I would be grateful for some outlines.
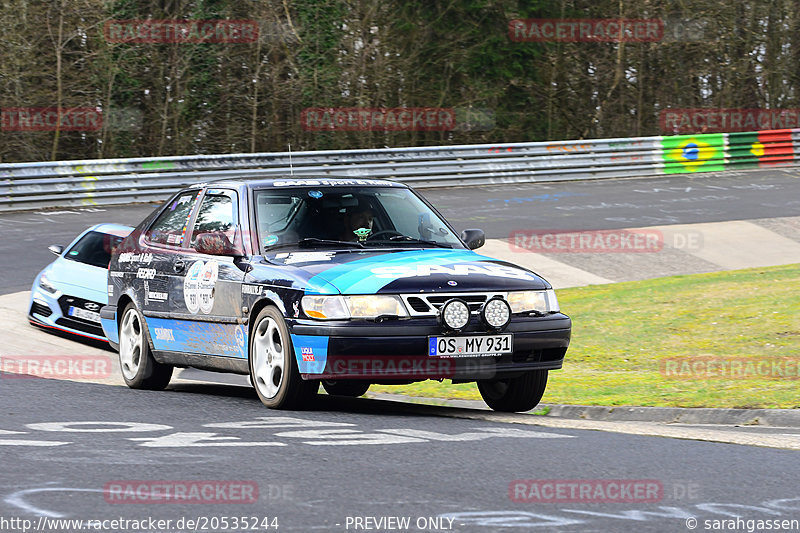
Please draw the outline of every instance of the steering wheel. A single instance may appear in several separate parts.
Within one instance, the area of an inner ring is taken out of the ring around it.
[[[390,230],[383,230],[376,233],[371,234],[368,238],[367,240],[372,240],[381,235],[388,234],[393,235],[400,236],[404,235],[402,233],[395,230],[388,229]]]

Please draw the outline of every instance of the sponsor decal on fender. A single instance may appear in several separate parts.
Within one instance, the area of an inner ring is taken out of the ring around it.
[[[314,353],[313,352],[313,348],[309,347],[301,347],[301,353],[303,362],[304,361],[315,361]]]
[[[242,285],[242,294],[255,295],[261,295],[262,290],[261,286],[253,285]]]

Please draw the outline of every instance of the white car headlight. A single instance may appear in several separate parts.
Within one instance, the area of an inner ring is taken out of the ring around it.
[[[39,286],[46,291],[54,294],[58,292],[54,285],[49,281],[45,274],[41,274],[39,281]]]
[[[511,307],[512,313],[518,313],[535,311],[542,314],[546,314],[552,312],[558,312],[560,309],[554,290],[550,289],[542,291],[518,291],[508,293],[507,300]]]
[[[333,296],[304,296],[301,301],[305,314],[312,318],[325,319],[374,318],[385,315],[403,317],[409,316],[398,296],[382,295],[364,295],[344,296],[337,295]]]

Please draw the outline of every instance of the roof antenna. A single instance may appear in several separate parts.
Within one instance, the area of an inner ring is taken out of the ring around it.
[[[293,177],[292,153],[291,155],[291,145],[290,143],[286,143],[288,144],[289,152],[290,173],[291,177],[292,175]]]

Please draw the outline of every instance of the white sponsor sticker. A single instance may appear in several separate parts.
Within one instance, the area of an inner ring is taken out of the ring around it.
[[[393,186],[395,185],[392,183],[379,180],[365,179],[333,180],[321,180],[285,180],[273,182],[273,186],[277,187],[296,186],[347,186],[370,185]]]
[[[157,340],[168,341],[175,341],[174,337],[173,330],[168,328],[157,327],[153,329]]]
[[[147,294],[147,298],[151,300],[160,301],[165,301],[168,299],[168,295],[166,292],[162,292],[148,291]]]
[[[139,268],[137,272],[137,278],[146,280],[150,280],[154,279],[156,274],[156,270],[152,268]]]
[[[284,259],[284,263],[287,264],[311,262],[330,261],[336,252],[294,252],[290,253],[282,253],[275,255],[276,259]]]
[[[198,293],[200,309],[204,314],[209,314],[212,310],[214,302],[214,290],[218,275],[218,263],[215,261],[209,261],[204,266],[199,275],[199,280]]]
[[[535,280],[535,276],[528,272],[518,269],[502,265],[491,264],[481,265],[472,264],[436,265],[419,264],[421,265],[402,266],[403,265],[372,268],[370,272],[383,279],[395,279],[411,277],[425,277],[433,275],[462,276],[479,275],[526,280]]]
[[[141,253],[135,254],[131,252],[125,252],[120,254],[118,259],[118,263],[143,263],[148,264],[152,262],[153,257],[153,253]]]
[[[260,295],[262,290],[263,289],[259,286],[253,285],[242,285],[242,294],[255,295]]]
[[[196,261],[188,268],[184,281],[184,288],[183,286],[185,304],[190,313],[195,314],[199,311],[200,307],[198,290],[199,288],[199,276],[204,265],[203,261]]]

